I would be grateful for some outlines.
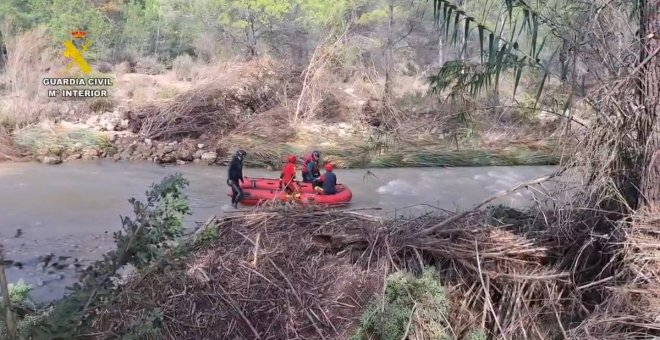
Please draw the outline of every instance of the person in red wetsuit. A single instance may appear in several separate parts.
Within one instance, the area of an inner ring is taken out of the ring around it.
[[[336,188],[337,180],[336,176],[333,171],[333,166],[329,162],[325,167],[326,172],[318,178],[314,180],[314,187],[317,192],[325,195],[329,195],[336,194]]]
[[[308,183],[312,183],[315,179],[320,177],[320,172],[319,168],[320,160],[320,155],[319,151],[314,151],[305,157],[303,163],[302,172],[303,182]]]
[[[294,155],[288,155],[288,162],[284,166],[280,178],[281,187],[289,194],[294,193],[299,193],[300,189],[295,181],[296,169],[295,167],[297,159]]]

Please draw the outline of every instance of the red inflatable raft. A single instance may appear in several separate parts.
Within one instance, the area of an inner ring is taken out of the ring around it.
[[[352,191],[347,187],[341,184],[336,185],[337,194],[328,195],[320,194],[315,191],[311,183],[298,182],[301,192],[299,197],[291,197],[279,188],[279,179],[257,178],[246,178],[241,187],[245,195],[240,203],[244,205],[257,205],[264,202],[278,200],[282,202],[297,201],[305,205],[319,204],[332,205],[336,205],[349,203],[352,198]],[[231,189],[227,194],[231,197]]]

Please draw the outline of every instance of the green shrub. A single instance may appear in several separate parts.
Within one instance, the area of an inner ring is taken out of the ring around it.
[[[393,340],[400,340],[406,333],[411,318],[420,318],[419,322],[413,323],[418,325],[427,338],[436,339],[452,339],[446,332],[447,326],[446,322],[449,306],[446,290],[439,284],[434,269],[426,268],[420,278],[412,277],[410,273],[400,271],[390,275],[387,280],[384,299],[384,308],[380,299],[375,299],[366,310],[360,320],[360,325],[356,333],[351,339],[355,340],[370,339]],[[408,333],[411,337],[413,333],[412,328],[417,327],[412,325]],[[415,306],[415,313],[412,312]]]
[[[135,218],[122,217],[123,230],[114,234],[116,249],[104,255],[104,259],[96,262],[84,271],[79,282],[71,288],[71,293],[62,299],[57,301],[53,308],[42,314],[40,318],[28,320],[32,326],[25,332],[33,339],[72,339],[88,332],[87,315],[90,311],[102,308],[113,301],[118,296],[114,281],[119,277],[118,270],[128,264],[132,264],[139,270],[145,270],[157,261],[166,257],[166,253],[172,249],[172,245],[183,235],[183,217],[190,213],[187,197],[182,190],[190,183],[178,173],[164,178],[160,183],[152,185],[146,194],[148,200],[144,203],[132,198],[128,201],[133,205]],[[136,328],[126,336],[136,339],[158,333],[162,314],[158,310],[154,310],[143,320],[136,321]]]
[[[19,339],[28,339],[28,330],[41,319],[43,315],[36,312],[36,307],[34,303],[30,298],[29,295],[33,288],[22,279],[20,279],[17,283],[8,285],[8,290],[12,307],[16,311],[21,315],[28,315],[17,320],[17,328]],[[4,313],[0,313],[0,338],[4,339],[7,335],[6,321],[5,320],[6,317]]]
[[[203,248],[210,246],[214,241],[218,239],[219,233],[217,226],[213,225],[208,225],[210,226],[205,226],[198,237],[195,241],[195,245],[198,247]]]

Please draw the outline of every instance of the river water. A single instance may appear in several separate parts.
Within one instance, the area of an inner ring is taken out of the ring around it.
[[[164,167],[144,162],[115,162],[107,160],[85,162],[81,161],[52,166],[33,163],[0,163],[0,237],[5,247],[6,258],[24,263],[23,270],[13,267],[6,272],[11,283],[21,278],[34,286],[32,297],[37,302],[49,301],[62,295],[66,287],[76,281],[71,259],[77,259],[83,265],[101,258],[102,254],[114,247],[112,232],[121,229],[120,215],[131,216],[132,208],[127,201],[131,196],[143,201],[149,185],[172,173],[181,172],[190,182],[187,192],[194,214],[186,221],[188,226],[193,226],[195,221],[204,221],[209,217],[233,210],[226,195],[226,167],[188,165],[172,167]],[[356,169],[336,169],[338,180],[353,189],[353,199],[349,208],[381,208],[370,213],[391,217],[403,215],[408,216],[441,209],[456,211],[468,209],[497,192],[511,188],[519,183],[552,173],[557,168],[548,166],[523,166],[517,167],[430,168]],[[40,265],[38,257],[53,253],[53,261],[68,264],[70,268],[51,274]],[[494,202],[520,207],[530,203],[529,193],[518,192]],[[280,173],[257,169],[244,169],[244,175],[251,177],[278,177]],[[72,258],[59,260],[60,255]]]

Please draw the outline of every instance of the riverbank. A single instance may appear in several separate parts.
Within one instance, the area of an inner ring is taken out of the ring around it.
[[[440,103],[433,95],[421,94],[427,84],[421,84],[400,93],[389,104],[379,100],[377,92],[356,81],[350,83],[332,82],[318,84],[313,96],[301,89],[300,74],[278,61],[262,58],[251,62],[197,65],[199,77],[194,80],[177,78],[175,69],[156,75],[120,72],[119,66],[109,73],[97,73],[95,77],[111,77],[115,81],[110,98],[78,101],[50,100],[39,97],[32,101],[18,95],[1,98],[6,108],[0,115],[4,131],[0,139],[0,160],[34,160],[54,164],[79,159],[147,160],[162,164],[182,164],[190,162],[225,165],[236,148],[245,149],[249,154],[246,161],[249,166],[279,168],[284,157],[290,152],[301,157],[314,149],[321,151],[325,158],[344,168],[385,167],[527,165],[551,165],[559,163],[560,155],[557,118],[539,113],[530,118],[530,113],[513,108],[494,117],[487,109],[471,108],[472,112],[461,112],[464,108],[448,102]]]
[[[297,155],[300,159],[313,148],[308,146],[313,144],[308,131],[298,131],[296,139],[283,142],[272,142],[257,136],[234,134],[216,142],[186,139],[179,141],[156,141],[142,138],[130,133],[100,131],[83,123],[44,123],[17,131],[12,141],[23,157],[14,157],[14,161],[27,161],[34,160],[49,164],[58,164],[63,162],[106,158],[118,161],[150,161],[160,164],[177,164],[196,163],[210,165],[227,165],[233,152],[239,148],[248,151],[245,166],[271,169],[278,169],[288,153]],[[476,144],[457,147],[444,140],[405,140],[377,141],[365,131],[347,133],[348,127],[344,124],[334,128],[338,134],[320,133],[314,148],[322,153],[324,161],[329,161],[339,168],[445,167],[540,165],[558,165],[561,158],[561,150],[554,140],[523,140],[485,146]]]

